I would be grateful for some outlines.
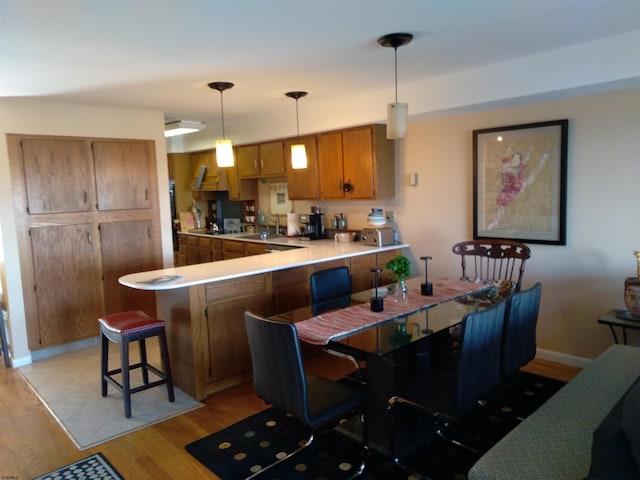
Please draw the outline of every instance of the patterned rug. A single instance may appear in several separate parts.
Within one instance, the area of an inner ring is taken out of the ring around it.
[[[217,476],[226,480],[242,479],[294,450],[309,438],[310,430],[304,424],[275,408],[270,408],[190,444],[185,447],[188,452]],[[370,452],[363,478],[369,480],[416,480],[423,475],[434,480],[465,480],[467,472],[480,456],[454,445],[429,432],[431,424],[429,416],[418,421],[414,411],[408,414],[415,431],[408,431],[406,438],[398,438],[399,442],[410,446],[403,456],[403,464],[421,475],[414,474],[397,466],[388,458],[374,451]],[[519,413],[532,412],[565,383],[524,373],[517,386],[505,391],[501,390],[486,398],[485,406],[478,405],[454,425],[458,433],[462,432],[471,439],[470,443],[481,451],[486,451],[520,423],[505,412],[517,409]],[[264,478],[275,479],[347,479],[356,472],[361,462],[360,444],[342,433],[339,426],[315,436],[313,444],[269,472]]]
[[[33,480],[87,480],[91,479],[114,480],[123,480],[123,478],[100,452],[75,462],[38,477]]]

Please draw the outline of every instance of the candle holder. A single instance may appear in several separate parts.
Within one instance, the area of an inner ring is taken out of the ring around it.
[[[432,259],[431,255],[419,257],[425,261],[425,282],[421,284],[421,294],[424,296],[433,296],[433,284],[428,282],[428,260]]]
[[[382,312],[384,309],[383,303],[384,298],[378,296],[378,274],[383,270],[380,268],[374,268],[370,270],[374,273],[374,278],[375,296],[370,298],[370,307],[371,311],[376,312]]]

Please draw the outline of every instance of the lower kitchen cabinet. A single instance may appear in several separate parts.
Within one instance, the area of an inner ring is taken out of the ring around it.
[[[210,382],[220,382],[226,378],[251,372],[251,360],[244,320],[244,313],[247,309],[257,314],[267,316],[272,314],[272,283],[271,274],[262,274],[253,276],[213,283],[205,286],[206,316],[208,336],[208,377]]]
[[[307,306],[311,304],[309,278],[311,274],[314,270],[313,266],[302,266],[273,272],[274,306],[275,309],[274,314],[276,314]]]
[[[354,292],[363,291],[374,287],[374,274],[370,269],[377,268],[382,268],[382,270],[378,275],[378,281],[379,285],[383,285],[393,283],[392,273],[384,268],[387,262],[397,255],[401,254],[401,249],[382,252],[375,254],[352,257],[350,260],[351,265],[352,287]]]

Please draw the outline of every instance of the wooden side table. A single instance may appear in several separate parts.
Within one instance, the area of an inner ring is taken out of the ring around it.
[[[626,310],[612,309],[598,319],[598,323],[601,324],[608,325],[611,332],[614,338],[615,344],[619,343],[617,335],[613,327],[619,327],[622,329],[623,339],[623,344],[627,345],[627,328],[633,330],[640,330],[640,320],[633,319]]]

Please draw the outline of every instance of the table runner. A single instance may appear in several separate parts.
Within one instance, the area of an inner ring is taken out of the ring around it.
[[[408,291],[406,302],[396,304],[392,296],[386,298],[383,312],[372,312],[368,303],[353,306],[321,314],[295,324],[300,339],[310,344],[325,345],[332,339],[354,333],[372,326],[395,318],[409,315],[433,306],[465,296],[470,295],[489,289],[492,285],[474,283],[458,280],[451,280],[443,279],[433,283],[433,296],[422,296],[419,288],[413,288]]]

